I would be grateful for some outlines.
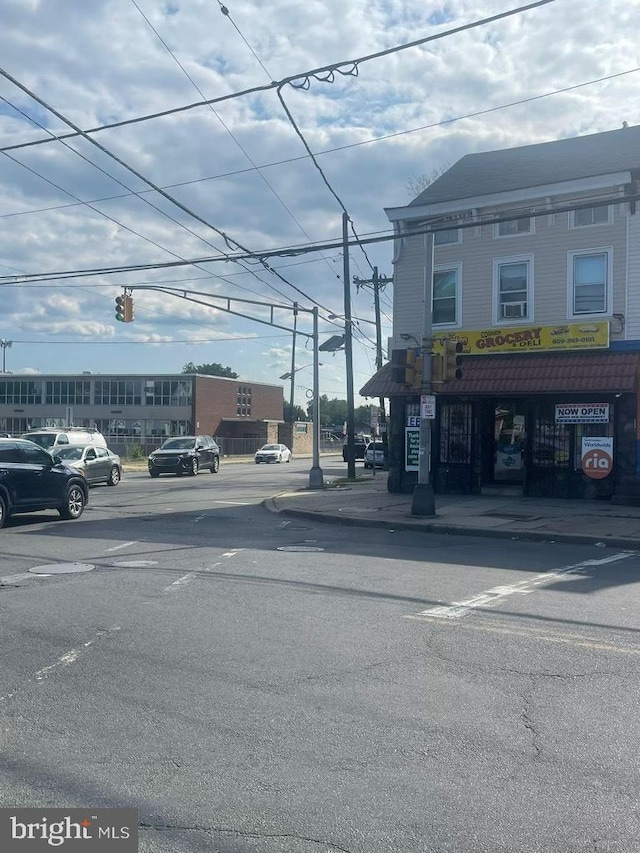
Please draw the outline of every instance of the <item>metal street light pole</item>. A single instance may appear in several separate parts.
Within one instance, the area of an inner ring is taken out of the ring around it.
[[[4,339],[0,339],[0,345],[3,351],[3,361],[2,374],[6,373],[6,349],[12,347],[12,341]]]
[[[309,489],[316,489],[323,488],[323,474],[320,465],[320,456],[319,452],[320,444],[320,420],[319,397],[319,355],[318,316],[318,307],[312,308],[313,318],[313,357],[313,414],[312,418],[313,422],[313,463],[309,473]]]
[[[348,224],[349,218],[347,213],[343,213],[342,217],[343,235],[343,265],[344,289],[345,346],[346,374],[347,412],[347,475],[349,479],[355,479],[356,475],[355,456],[355,420],[353,374],[352,337],[352,327],[350,289],[350,278],[348,232]]]
[[[296,370],[295,366],[296,356],[296,341],[297,329],[298,303],[294,301],[293,318],[293,333],[292,346],[291,369],[290,403],[289,421],[292,425],[294,421],[294,417],[293,413],[295,393],[294,378]]]

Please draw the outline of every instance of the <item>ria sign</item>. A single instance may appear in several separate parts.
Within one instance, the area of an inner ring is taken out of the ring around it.
[[[583,437],[582,444],[581,466],[584,474],[593,479],[602,479],[609,475],[613,469],[613,438],[609,437]]]

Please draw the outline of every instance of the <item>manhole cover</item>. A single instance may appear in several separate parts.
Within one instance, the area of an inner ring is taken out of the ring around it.
[[[136,568],[140,568],[151,567],[157,565],[157,561],[145,560],[132,560],[128,561],[119,561],[110,564],[114,567]]]
[[[28,570],[30,573],[39,574],[47,574],[70,573],[87,572],[94,569],[95,565],[91,564],[77,563],[59,563],[57,564],[51,564],[33,567]]]
[[[319,547],[300,545],[294,545],[292,546],[281,546],[277,548],[278,551],[297,552],[321,552],[326,549]]]

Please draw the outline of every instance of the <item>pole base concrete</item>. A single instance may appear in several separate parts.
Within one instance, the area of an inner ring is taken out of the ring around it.
[[[436,517],[434,490],[430,483],[423,484],[417,483],[414,488],[411,507],[411,515],[425,517]]]
[[[322,468],[318,466],[315,466],[310,469],[309,475],[308,488],[311,489],[320,489],[324,487],[323,479],[323,475]]]

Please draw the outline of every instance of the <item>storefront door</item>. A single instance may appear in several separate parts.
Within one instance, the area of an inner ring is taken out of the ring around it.
[[[524,485],[526,433],[526,422],[523,401],[497,401],[493,408],[493,483],[503,484]]]

